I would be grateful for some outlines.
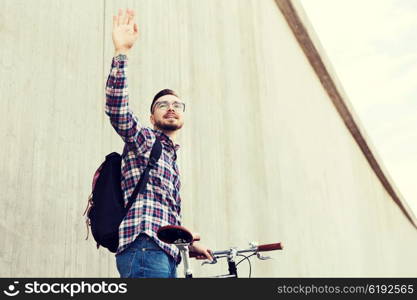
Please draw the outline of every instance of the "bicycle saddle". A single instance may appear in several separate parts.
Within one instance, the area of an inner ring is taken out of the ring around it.
[[[199,240],[199,237],[194,237],[192,233],[184,227],[181,226],[169,225],[168,226],[164,226],[159,229],[157,233],[158,238],[162,241],[166,243],[172,244],[183,243],[191,243],[195,241]]]

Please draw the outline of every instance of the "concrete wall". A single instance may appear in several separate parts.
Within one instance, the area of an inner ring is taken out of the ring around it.
[[[246,247],[249,241],[257,240],[261,243],[284,242],[285,251],[270,254],[275,260],[265,261],[253,260],[252,276],[417,276],[417,231],[384,189],[337,112],[301,49],[274,0],[229,0],[53,1],[1,0],[0,23],[0,83],[2,115],[0,122],[0,185],[2,192],[0,198],[0,277],[118,277],[114,256],[105,250],[96,250],[93,239],[84,240],[86,229],[82,215],[91,189],[92,174],[108,152],[121,150],[122,144],[104,113],[104,86],[113,52],[111,40],[111,16],[120,6],[137,10],[141,36],[130,58],[129,78],[132,109],[145,125],[149,125],[149,104],[154,94],[165,86],[177,90],[187,104],[187,120],[180,138],[179,166],[182,174],[183,224],[202,235],[202,242],[213,249],[221,250],[231,246]],[[193,266],[199,276],[226,273],[225,264],[201,267],[194,261]],[[241,276],[247,275],[247,264],[242,262]]]

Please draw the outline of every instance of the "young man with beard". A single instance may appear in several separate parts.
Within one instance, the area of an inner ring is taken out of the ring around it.
[[[179,145],[175,143],[176,134],[182,128],[184,121],[185,105],[174,91],[167,89],[163,90],[156,94],[150,107],[151,114],[150,119],[154,129],[140,126],[137,118],[133,114],[128,105],[127,64],[127,56],[139,36],[138,27],[134,22],[134,11],[129,9],[124,13],[119,9],[118,15],[113,17],[113,28],[112,35],[115,52],[106,86],[106,113],[109,117],[112,125],[125,142],[125,146],[122,156],[122,180],[121,184],[126,204],[148,162],[151,150],[158,137],[162,146],[162,152],[156,168],[151,170],[146,190],[143,194],[138,194],[134,203],[119,227],[119,245],[116,255],[117,268],[121,277],[176,277],[176,267],[180,260],[179,252],[176,246],[164,243],[157,238],[157,232],[160,227],[167,225],[181,225],[180,175],[176,161]],[[200,258],[204,257],[211,259],[209,250],[196,242],[190,247],[190,251],[198,253]]]

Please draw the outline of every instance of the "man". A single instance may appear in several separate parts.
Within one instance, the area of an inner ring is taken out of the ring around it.
[[[122,180],[121,184],[126,204],[148,163],[150,152],[157,137],[162,143],[162,152],[156,168],[150,171],[149,180],[144,193],[138,195],[134,203],[119,227],[119,245],[116,255],[117,267],[121,277],[176,277],[176,267],[180,260],[179,250],[174,246],[164,243],[157,238],[156,232],[161,226],[170,225],[181,225],[180,177],[176,161],[179,145],[175,144],[176,133],[182,128],[184,121],[185,104],[181,101],[175,92],[167,89],[160,92],[155,96],[150,107],[151,113],[150,119],[153,129],[140,126],[137,118],[133,114],[128,105],[127,64],[127,56],[139,36],[138,27],[134,22],[134,11],[128,9],[125,13],[119,8],[118,16],[113,16],[113,30],[112,35],[115,52],[106,86],[106,113],[109,117],[112,125],[125,142],[122,165]],[[211,258],[209,250],[194,242],[189,251],[198,253],[200,258]]]

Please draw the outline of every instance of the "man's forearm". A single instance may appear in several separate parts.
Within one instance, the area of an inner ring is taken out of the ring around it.
[[[106,103],[105,112],[110,118],[111,123],[119,135],[123,138],[125,142],[133,142],[136,134],[138,130],[137,123],[130,110],[128,100],[129,100],[127,78],[127,64],[128,60],[126,54],[118,54],[117,56],[113,57],[111,69],[106,85]]]

